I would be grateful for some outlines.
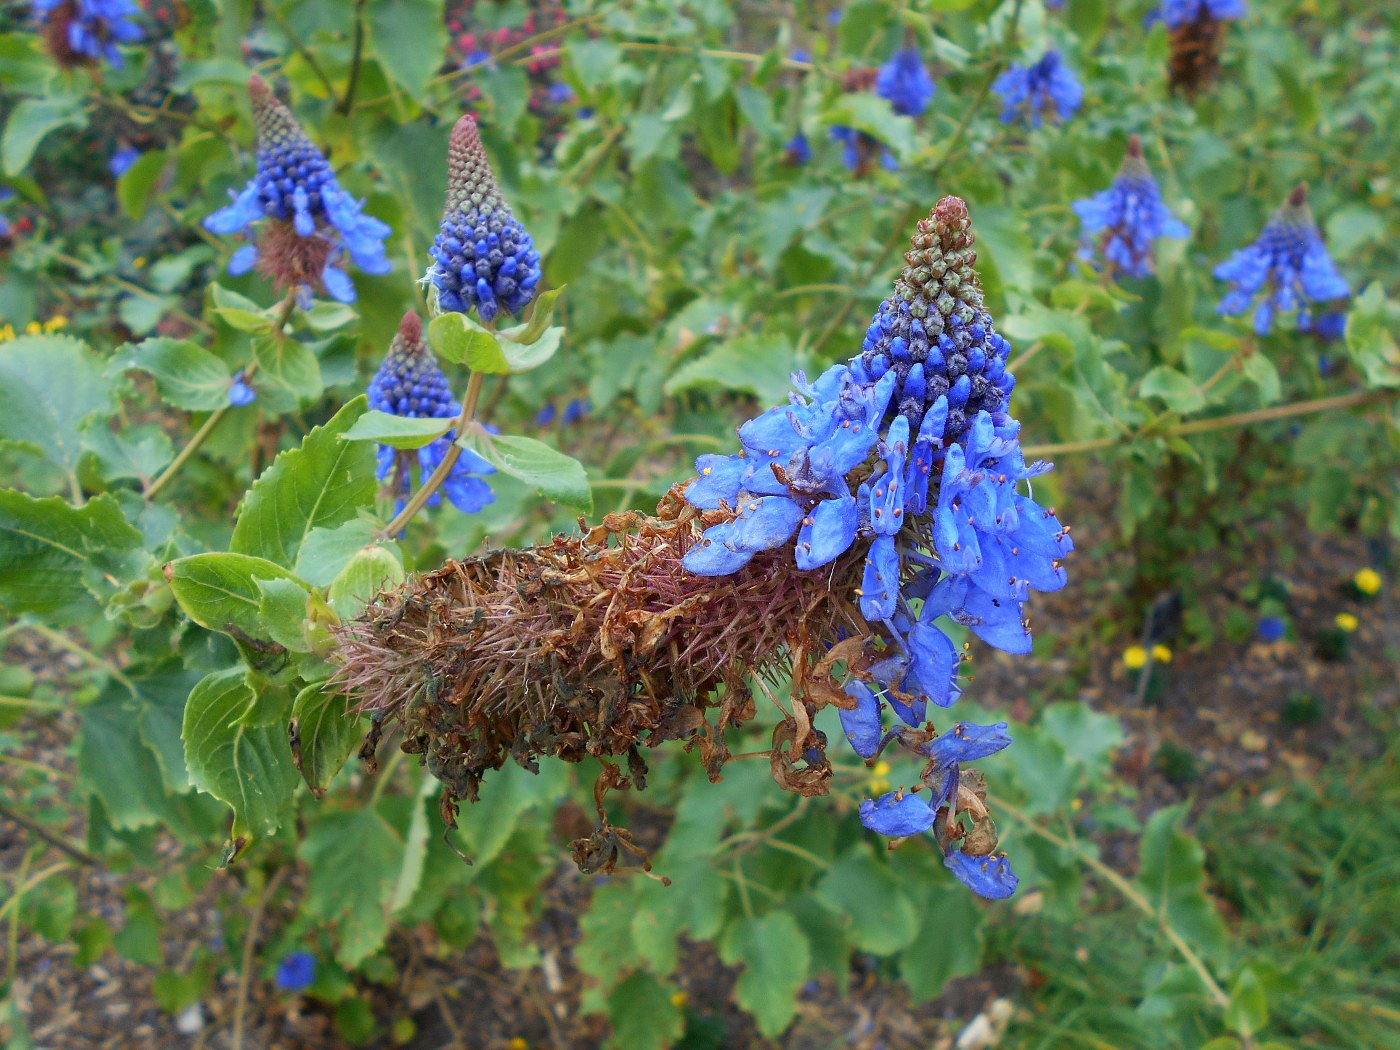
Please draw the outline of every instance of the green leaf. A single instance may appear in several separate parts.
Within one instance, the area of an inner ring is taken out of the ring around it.
[[[76,509],[59,497],[40,499],[18,491],[0,489],[0,600],[12,613],[29,612],[44,614],[88,607],[92,598],[105,601],[147,561],[140,532],[127,522],[114,498],[105,494]]]
[[[749,391],[766,403],[783,404],[791,387],[791,376],[795,363],[793,347],[785,338],[754,335],[730,339],[705,353],[682,364],[666,382],[662,390],[672,396],[690,389],[709,389],[717,391]]]
[[[1260,1031],[1268,1024],[1269,1013],[1267,993],[1259,977],[1251,967],[1245,966],[1237,974],[1229,989],[1229,1003],[1225,1012],[1225,1022],[1228,1027],[1249,1039]]]
[[[113,827],[122,830],[132,830],[160,823],[168,809],[168,798],[162,777],[156,772],[160,767],[159,758],[142,737],[136,710],[125,691],[108,689],[97,701],[81,709],[82,731],[78,748],[77,763],[80,785],[100,800]]]
[[[1391,307],[1379,282],[1370,284],[1357,299],[1346,328],[1346,344],[1352,360],[1372,387],[1392,388],[1400,387],[1400,349],[1392,333]]]
[[[372,506],[377,489],[375,450],[367,444],[340,440],[367,407],[367,398],[362,395],[349,402],[326,425],[312,429],[299,448],[281,453],[256,481],[245,498],[231,540],[232,552],[259,556],[288,567],[295,564],[301,544],[315,527],[334,527],[355,518],[361,508]]]
[[[306,639],[305,624],[309,591],[301,582],[290,578],[256,580],[261,596],[259,617],[268,636],[275,642],[293,652],[309,653],[312,647]]]
[[[592,492],[583,466],[576,460],[534,439],[507,435],[488,435],[478,429],[460,441],[466,447],[471,448],[504,473],[530,484],[551,500],[590,513],[593,507]]]
[[[555,355],[560,347],[565,328],[556,326],[547,328],[535,342],[528,344],[519,344],[506,340],[501,341],[501,349],[507,360],[510,374],[518,374],[530,371],[545,363]]]
[[[1157,366],[1148,372],[1142,379],[1139,389],[1140,397],[1159,397],[1171,410],[1184,415],[1196,412],[1205,406],[1206,399],[1193,381],[1181,371],[1165,366]]]
[[[174,458],[174,449],[169,437],[156,424],[144,424],[118,431],[99,426],[88,433],[87,442],[90,451],[97,457],[103,477],[107,480],[135,479],[147,484]]]
[[[118,180],[117,195],[121,208],[130,219],[138,220],[145,214],[151,197],[157,188],[170,156],[165,150],[151,150],[142,154]]]
[[[981,964],[985,910],[976,905],[963,886],[945,880],[944,884],[926,886],[918,909],[921,920],[916,936],[901,953],[899,961],[900,973],[917,1003],[939,998],[949,980],[978,972]]]
[[[308,534],[299,549],[295,569],[297,576],[315,587],[328,586],[362,548],[378,545],[392,546],[392,541],[380,540],[377,536],[382,524],[370,518],[361,516],[338,526],[313,528]]]
[[[1158,810],[1149,820],[1141,841],[1138,883],[1149,900],[1186,942],[1207,958],[1218,963],[1228,955],[1229,941],[1226,926],[1205,888],[1204,850],[1197,839],[1183,829],[1190,804],[1183,803]]]
[[[405,575],[403,566],[391,551],[382,546],[369,546],[358,552],[330,585],[327,596],[331,605],[344,621],[359,616],[368,603],[382,591],[403,582]]]
[[[500,334],[512,342],[522,345],[529,345],[537,342],[551,324],[558,299],[564,290],[562,286],[542,293],[535,298],[529,321],[524,324],[503,330]]]
[[[861,845],[835,863],[818,884],[817,897],[845,920],[850,941],[862,950],[878,955],[889,955],[912,943],[918,929],[918,916],[912,903],[887,865],[876,860],[865,846]]]
[[[388,75],[416,100],[423,100],[429,83],[442,64],[447,42],[442,0],[371,0],[367,13],[373,52]]]
[[[276,335],[255,335],[252,341],[254,358],[259,368],[257,384],[260,402],[267,412],[280,413],[293,411],[301,405],[319,398],[325,389],[319,362],[311,347],[294,338]]]
[[[895,114],[889,101],[867,92],[854,92],[839,96],[836,102],[825,110],[820,117],[823,126],[849,126],[868,134],[889,147],[903,160],[917,149],[914,123],[910,117]]]
[[[783,912],[773,912],[758,918],[740,919],[726,929],[719,943],[720,956],[727,965],[742,965],[743,971],[735,987],[735,1001],[756,1018],[760,1033],[768,1038],[775,1038],[785,1030],[797,1011],[796,995],[806,980],[810,963],[810,946],[793,917]]]
[[[345,441],[369,441],[401,449],[416,449],[424,447],[443,435],[452,427],[454,420],[450,418],[421,418],[407,417],[372,409],[360,416],[342,436]]]
[[[237,553],[206,553],[177,559],[168,564],[165,571],[177,600],[189,619],[208,629],[230,633],[231,629],[247,636],[271,639],[262,617],[262,589],[259,581],[296,579],[290,571],[268,560]]]
[[[209,674],[196,685],[187,702],[182,737],[185,743],[186,764],[193,782],[203,791],[228,804],[234,811],[233,836],[269,835],[276,831],[289,811],[298,777],[288,744],[285,726],[276,723],[254,726],[244,723],[256,699],[240,668]]]
[[[672,992],[649,973],[640,970],[633,973],[615,987],[608,998],[608,1013],[613,1029],[613,1036],[604,1046],[617,1050],[663,1050],[674,1045],[684,1032],[685,1019],[680,1007],[672,1001]]]
[[[114,411],[113,399],[99,360],[83,342],[64,335],[23,336],[0,346],[0,439],[19,442],[71,474],[83,452],[82,428],[89,418]]]
[[[357,718],[350,715],[348,697],[317,684],[304,687],[296,698],[292,712],[292,721],[299,739],[301,775],[310,788],[319,794],[327,788],[364,735]]]
[[[41,140],[52,131],[64,126],[86,126],[87,118],[80,98],[73,96],[42,97],[21,100],[11,114],[0,143],[0,156],[6,176],[19,175],[28,164]]]
[[[135,346],[120,363],[121,369],[137,369],[147,372],[154,378],[161,397],[173,407],[194,411],[210,411],[227,405],[232,376],[227,366],[222,360],[191,341],[165,338],[150,338]]]
[[[467,365],[474,372],[499,375],[510,374],[510,364],[497,336],[466,315],[454,312],[440,315],[430,322],[428,330],[430,344],[438,356],[448,362]]]
[[[336,926],[334,938],[336,960],[346,967],[353,968],[382,946],[389,927],[389,907],[395,891],[402,862],[404,845],[396,831],[373,809],[361,808],[321,814],[308,832],[298,851],[310,874],[303,906],[308,916]]]

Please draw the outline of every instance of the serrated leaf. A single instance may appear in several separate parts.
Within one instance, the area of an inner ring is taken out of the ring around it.
[[[299,549],[295,569],[297,576],[313,586],[326,587],[362,548],[375,545],[390,546],[393,542],[377,538],[382,524],[368,517],[359,517],[338,526],[313,528],[308,534]]]
[[[1225,923],[1205,890],[1204,851],[1198,840],[1183,828],[1190,804],[1182,803],[1158,810],[1147,823],[1140,845],[1140,867],[1137,881],[1147,898],[1172,927],[1208,959],[1218,962],[1227,957],[1229,944]]]
[[[114,412],[113,399],[99,360],[83,342],[65,335],[23,336],[0,346],[0,439],[19,442],[68,472],[74,471],[83,452],[82,427],[92,416]]]
[[[97,457],[103,477],[107,480],[135,479],[145,483],[154,478],[174,457],[174,449],[170,438],[153,423],[114,431],[105,426],[99,426],[89,431],[85,439],[90,451]]]
[[[96,702],[81,708],[82,730],[78,746],[77,765],[80,784],[100,800],[113,827],[123,830],[133,830],[160,823],[168,807],[168,798],[162,776],[153,774],[152,766],[158,766],[157,757],[142,738],[137,713],[125,691],[108,689]]]
[[[686,1029],[682,1010],[672,1000],[673,992],[647,972],[639,970],[633,973],[615,987],[608,998],[608,1013],[613,1029],[612,1038],[604,1045],[615,1050],[663,1050],[674,1045]]]
[[[227,405],[232,376],[227,366],[222,360],[191,341],[165,338],[153,338],[136,345],[120,362],[121,369],[136,369],[150,373],[163,400],[174,407],[194,411],[208,411]]]
[[[28,98],[21,101],[14,107],[0,142],[0,154],[5,174],[12,176],[19,175],[28,164],[42,139],[56,129],[66,126],[86,127],[87,119],[81,99],[74,96],[52,96],[41,98]]]
[[[478,430],[460,441],[466,447],[471,448],[502,472],[532,485],[547,498],[588,513],[593,509],[592,493],[584,467],[576,460],[535,439],[506,435],[486,435]]]
[[[499,375],[509,374],[510,366],[498,337],[465,314],[453,312],[440,315],[430,322],[428,330],[430,346],[441,359],[456,364],[465,364],[475,372]]]
[[[919,909],[920,921],[917,934],[909,945],[901,952],[899,960],[900,973],[917,1003],[938,998],[949,980],[976,973],[981,968],[982,926],[985,920],[985,910],[977,906],[964,887],[949,881],[944,884],[925,886]]]
[[[261,595],[259,617],[268,636],[276,643],[291,651],[306,653],[312,650],[306,639],[304,624],[307,617],[308,590],[297,580],[289,578],[256,580]]]
[[[254,335],[252,341],[253,355],[258,367],[258,389],[260,402],[266,411],[274,413],[291,412],[302,404],[318,399],[325,389],[319,362],[311,347],[292,337],[280,335]]]
[[[308,915],[335,926],[334,940],[336,960],[351,969],[381,947],[389,929],[389,909],[396,887],[403,856],[403,843],[397,832],[373,809],[359,809],[324,813],[317,818],[297,851],[311,872],[302,905]]]
[[[94,498],[81,508],[75,508],[59,497],[37,498],[15,490],[0,490],[0,600],[12,613],[29,612],[43,614],[86,608],[93,598],[105,601],[129,578],[135,576],[148,557],[141,548],[142,534],[128,523],[115,500],[107,494]]]
[[[417,101],[422,99],[429,83],[442,64],[447,42],[442,0],[372,0],[366,11],[373,52],[386,73]]]
[[[233,837],[247,835],[269,835],[277,830],[290,808],[298,776],[292,760],[284,725],[270,724],[250,726],[243,721],[256,699],[240,668],[209,674],[196,685],[187,702],[182,737],[185,743],[186,764],[193,782],[203,791],[228,804],[234,811]]]
[[[176,599],[187,616],[196,623],[211,630],[228,632],[230,628],[254,638],[271,638],[261,617],[262,592],[260,581],[296,578],[289,570],[265,559],[237,553],[214,552],[184,557],[171,562],[165,569]]]
[[[791,375],[795,361],[792,345],[785,339],[760,336],[746,336],[729,340],[682,364],[666,382],[662,390],[670,396],[692,389],[735,390],[752,392],[765,403],[779,404],[785,401],[791,386]]]
[[[889,955],[910,944],[917,932],[917,915],[913,904],[889,869],[870,855],[868,849],[862,847],[838,860],[824,876],[816,888],[818,898],[847,921],[850,940],[860,949],[878,955]]]
[[[237,519],[230,546],[233,552],[258,556],[289,567],[295,563],[300,546],[313,528],[333,527],[355,518],[360,509],[372,506],[377,489],[375,450],[367,444],[340,440],[367,407],[367,398],[362,394],[345,405],[326,425],[311,429],[299,448],[281,453],[250,488]]]
[[[405,577],[404,568],[392,552],[382,546],[369,546],[358,552],[330,585],[327,596],[332,607],[343,620],[349,620],[358,616],[369,602],[385,589],[401,583]]]
[[[450,418],[420,418],[400,416],[378,410],[372,409],[360,416],[342,436],[345,441],[369,441],[401,449],[416,449],[424,447],[443,435],[452,427],[454,420]]]
[[[1139,396],[1160,398],[1172,411],[1185,415],[1196,412],[1205,406],[1205,398],[1195,383],[1183,373],[1167,366],[1156,366],[1143,377],[1139,387]]]
[[[364,735],[357,718],[351,716],[347,697],[317,684],[305,687],[299,693],[292,708],[292,718],[296,724],[300,750],[300,772],[307,785],[317,792],[326,790]]]
[[[761,1034],[774,1039],[785,1030],[797,1011],[796,994],[806,981],[810,962],[810,946],[795,920],[785,912],[773,912],[757,918],[739,919],[727,928],[719,942],[720,957],[727,965],[742,965],[743,970],[734,989],[737,1003],[754,1016]]]

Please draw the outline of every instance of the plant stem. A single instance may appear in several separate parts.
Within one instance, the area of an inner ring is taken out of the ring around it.
[[[1400,396],[1400,389],[1380,389],[1335,396],[1182,423],[1158,432],[1128,432],[1121,435],[1072,442],[1026,446],[1024,452],[1027,457],[1059,455],[1098,450],[1131,443],[1141,437],[1168,437],[1210,432],[1223,429],[1387,401]]]
[[[338,106],[338,110],[342,115],[349,116],[352,112],[361,71],[364,39],[364,22],[363,18],[364,0],[357,0],[355,7],[355,21],[351,65],[349,77],[344,94]]]
[[[255,906],[244,941],[234,1011],[231,1043],[233,1050],[243,1050],[244,1020],[247,1006],[248,989],[257,937],[267,908],[275,892],[287,875],[287,868],[281,868],[271,876]]]
[[[214,410],[176,457],[145,491],[144,495],[147,500],[153,500],[157,494],[176,477],[185,464],[201,446],[232,406],[225,404]],[[280,310],[273,322],[273,332],[279,340],[285,338],[283,330],[295,308],[295,290],[289,290]],[[257,371],[257,361],[253,359],[243,371],[245,381]]]
[[[1111,885],[1131,904],[1157,923],[1162,933],[1198,975],[1218,1007],[1225,1009],[1229,1004],[1229,996],[1211,974],[1204,961],[1170,923],[1165,910],[1154,907],[1146,895],[1115,870],[1080,848],[1078,844],[1043,827],[1018,808],[998,798],[987,800],[995,809],[1008,815],[1030,833],[1066,850]]]
[[[61,851],[77,862],[87,866],[99,866],[99,861],[93,855],[64,839],[41,824],[15,811],[0,801],[0,816],[5,818],[19,825],[41,840]]]
[[[461,446],[454,440],[438,466],[402,510],[380,533],[380,538],[388,538],[396,535],[403,530],[450,474],[462,452]],[[485,373],[473,373],[469,380],[462,411],[454,425],[455,433],[459,441],[464,434],[467,426],[473,419],[485,378]]]
[[[134,698],[139,694],[134,684],[117,666],[102,658],[61,632],[39,621],[26,618],[21,621],[24,627],[42,636],[51,643],[72,653],[92,665],[107,673],[126,688]]]

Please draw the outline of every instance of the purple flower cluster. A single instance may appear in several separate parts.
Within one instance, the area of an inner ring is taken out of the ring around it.
[[[473,115],[465,115],[454,128],[449,148],[449,186],[444,216],[431,252],[434,261],[424,278],[436,292],[438,306],[442,311],[468,313],[474,306],[483,321],[491,321],[502,311],[517,315],[534,299],[541,276],[540,259],[531,237],[515,217],[499,191]]]
[[[1002,98],[1001,120],[1005,123],[1027,121],[1035,127],[1040,127],[1046,114],[1053,112],[1054,118],[1061,122],[1067,121],[1077,113],[1083,101],[1083,90],[1076,76],[1057,50],[1049,49],[1041,59],[1031,66],[1013,65],[998,77],[992,88]]]
[[[340,265],[347,254],[364,273],[383,274],[392,270],[382,242],[393,232],[386,224],[360,211],[363,206],[342,188],[323,153],[312,143],[296,119],[258,75],[251,76],[249,85],[258,137],[258,162],[255,176],[229,206],[206,218],[203,225],[214,234],[229,235],[241,233],[267,219],[263,241],[240,248],[230,260],[229,272],[238,276],[258,265],[281,284],[295,288],[308,305],[313,284],[341,302],[355,301],[355,287]]]
[[[425,339],[421,319],[411,311],[405,315],[383,363],[368,387],[370,408],[404,417],[447,419],[459,416],[462,406],[453,399],[450,386]],[[422,481],[437,469],[455,440],[455,430],[451,430],[418,450],[403,450],[382,444],[379,449],[378,478],[389,483],[401,510],[412,491],[415,465]],[[495,467],[469,449],[464,449],[440,488],[430,496],[427,506],[440,505],[444,491],[453,505],[465,513],[476,513],[495,500],[493,490],[481,476],[495,473]]]
[[[1220,313],[1229,316],[1242,314],[1262,291],[1264,295],[1254,314],[1253,325],[1256,334],[1267,335],[1278,315],[1296,310],[1299,330],[1312,331],[1324,338],[1340,338],[1345,328],[1344,304],[1334,302],[1348,298],[1351,289],[1331,259],[1309,209],[1306,184],[1295,189],[1284,206],[1274,213],[1256,242],[1235,252],[1233,256],[1214,270],[1216,278],[1230,282],[1233,287],[1220,304]],[[1311,305],[1331,303],[1333,307],[1314,317]]]
[[[1163,237],[1186,238],[1191,231],[1166,207],[1156,182],[1146,164],[1139,136],[1133,135],[1120,172],[1110,188],[1092,197],[1074,202],[1074,208],[1081,221],[1083,238],[1081,257],[1090,261],[1101,258],[1113,272],[1121,272],[1136,277],[1146,277],[1153,272],[1153,249],[1156,240]]]
[[[922,726],[929,704],[946,708],[959,697],[959,653],[941,624],[945,617],[1007,653],[1028,653],[1032,641],[1024,610],[1031,590],[1056,591],[1067,582],[1062,562],[1074,544],[1054,513],[1020,491],[1020,483],[1050,469],[1049,463],[1026,464],[1009,406],[1016,379],[1005,368],[1011,345],[994,331],[976,276],[971,224],[964,202],[950,196],[920,225],[894,293],[881,304],[859,353],[809,384],[799,374],[791,404],[769,410],[739,427],[740,454],[702,456],[686,498],[699,509],[733,508],[733,520],[709,528],[684,560],[689,571],[716,577],[740,571],[757,553],[791,544],[797,570],[819,570],[856,548],[865,551],[858,605],[882,651],[867,673],[846,683],[855,707],[840,717],[852,746],[865,759],[896,738],[929,760],[923,779],[928,793],[892,793],[864,805],[861,818],[872,830],[896,837],[931,830],[937,810],[959,794],[959,764],[992,754],[1011,742],[1004,726],[963,725],[932,740]],[[1008,896],[1017,882],[1004,858],[973,857],[952,849],[945,859],[955,874],[983,896]],[[885,731],[883,714],[886,704],[903,724]]]

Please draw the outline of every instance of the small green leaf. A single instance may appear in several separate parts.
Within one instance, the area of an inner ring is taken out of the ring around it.
[[[867,92],[854,92],[839,96],[837,101],[820,115],[824,126],[844,126],[851,127],[870,135],[891,149],[902,159],[913,153],[917,143],[914,124],[910,117],[895,114],[889,101]]]
[[[195,411],[207,411],[227,406],[232,377],[227,365],[222,360],[191,341],[165,338],[150,338],[135,346],[125,358],[121,358],[119,368],[144,370],[154,378],[161,397],[173,407]]]
[[[503,472],[536,487],[545,497],[590,514],[593,507],[592,492],[583,466],[576,460],[534,439],[507,435],[487,435],[478,430],[462,439],[463,446],[471,448]]]
[[[1138,881],[1144,893],[1168,923],[1196,949],[1212,961],[1222,960],[1228,954],[1229,940],[1225,923],[1205,889],[1204,851],[1198,840],[1183,828],[1189,805],[1182,803],[1158,810],[1149,820],[1141,839]]]
[[[381,546],[369,546],[358,552],[330,585],[327,596],[331,605],[344,621],[358,616],[369,602],[385,589],[401,583],[405,577],[404,568],[391,551]]]
[[[395,891],[405,846],[396,831],[372,808],[324,812],[315,820],[298,850],[310,873],[303,905],[309,916],[336,925],[334,937],[336,960],[351,969],[381,947],[389,929],[389,906]]]
[[[301,544],[314,528],[336,526],[355,518],[360,509],[372,506],[377,489],[375,450],[367,444],[340,440],[367,407],[367,398],[362,395],[349,402],[325,425],[312,429],[299,448],[281,453],[256,481],[245,498],[231,539],[231,551],[264,557],[288,568],[295,563]]]
[[[147,210],[151,196],[156,190],[169,159],[169,154],[164,150],[151,150],[142,154],[118,180],[117,195],[122,209],[131,219],[140,219]]]
[[[255,335],[252,341],[254,358],[259,367],[258,382],[259,401],[266,411],[276,413],[293,411],[301,405],[316,400],[325,390],[319,362],[312,348],[298,340],[284,335]]]
[[[270,639],[261,611],[263,592],[259,581],[274,580],[296,580],[290,571],[268,560],[237,553],[207,553],[176,559],[165,568],[177,601],[190,619],[206,628],[227,633],[231,629],[253,637]]]
[[[297,576],[315,587],[326,587],[362,548],[374,545],[388,545],[392,542],[377,539],[381,523],[367,517],[358,517],[339,526],[314,528],[308,533],[299,550],[295,568]]]
[[[608,1014],[613,1026],[613,1036],[604,1046],[618,1050],[664,1050],[675,1045],[685,1030],[685,1018],[680,1008],[672,999],[673,992],[646,971],[637,970],[617,985],[608,997]]]
[[[559,349],[565,328],[556,326],[546,329],[536,342],[528,344],[518,344],[508,341],[501,341],[501,349],[508,361],[509,369],[512,374],[523,373],[534,369],[545,363],[553,357]]]
[[[27,166],[42,139],[52,131],[64,126],[86,126],[87,118],[80,98],[73,96],[53,96],[53,97],[23,99],[14,107],[0,142],[0,158],[6,175],[17,176]]]
[[[551,324],[558,299],[565,289],[561,287],[544,292],[537,296],[528,322],[501,331],[500,335],[512,342],[522,345],[530,345],[537,341]]]
[[[196,685],[187,702],[182,737],[185,743],[186,763],[192,780],[201,790],[228,804],[234,811],[233,836],[273,834],[289,811],[298,777],[289,748],[285,726],[276,723],[250,726],[243,720],[255,706],[255,694],[247,684],[241,667],[208,675]]]
[[[99,361],[85,343],[64,335],[23,336],[0,346],[0,439],[16,441],[70,473],[75,470],[83,451],[82,425],[96,415],[109,415],[114,409],[112,394]]]
[[[443,435],[452,427],[454,420],[450,418],[418,418],[401,416],[373,409],[366,412],[342,435],[342,439],[348,441],[369,441],[401,449],[416,449],[424,447]]]
[[[306,653],[312,650],[306,639],[304,624],[307,616],[307,599],[310,593],[299,581],[289,578],[256,581],[261,596],[259,616],[267,634],[272,640],[290,651]]]
[[[442,314],[430,322],[428,331],[430,344],[439,357],[448,362],[467,365],[474,372],[502,375],[510,373],[510,364],[497,336],[464,314],[454,312]]]
[[[385,72],[415,100],[421,100],[443,60],[447,42],[442,0],[372,0],[367,11],[371,46]]]
[[[1268,999],[1263,983],[1251,967],[1245,966],[1237,974],[1229,989],[1229,1003],[1225,1012],[1225,1025],[1247,1038],[1254,1036],[1267,1025],[1269,1016]]]
[[[1205,406],[1206,399],[1193,381],[1181,371],[1165,366],[1157,366],[1148,372],[1142,379],[1139,389],[1140,397],[1159,397],[1171,410],[1184,415],[1196,412]]]
[[[785,912],[773,912],[758,918],[739,919],[726,929],[719,942],[720,957],[728,965],[742,965],[743,969],[735,989],[736,1002],[756,1018],[760,1034],[773,1039],[783,1032],[797,1012],[796,994],[806,981],[810,963],[810,945],[795,920]]]
[[[325,791],[364,735],[358,720],[350,714],[348,698],[328,689],[321,683],[302,688],[295,700],[292,713],[300,748],[300,771],[307,785],[317,792]]]
[[[917,915],[913,903],[903,891],[887,865],[876,860],[863,845],[836,862],[819,883],[817,893],[819,899],[848,922],[848,935],[857,947],[877,955],[889,955],[910,944],[918,932]]]

